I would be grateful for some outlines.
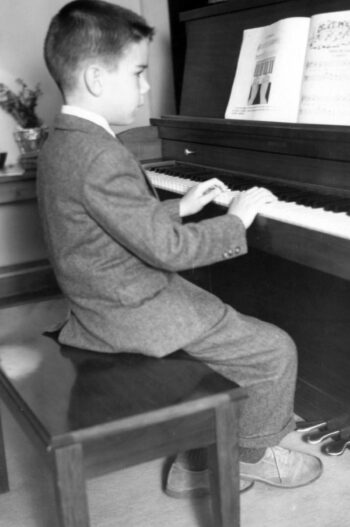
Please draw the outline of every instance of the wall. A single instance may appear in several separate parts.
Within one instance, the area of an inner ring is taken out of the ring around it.
[[[16,78],[21,77],[31,88],[39,81],[44,93],[38,103],[38,113],[49,126],[52,122],[53,117],[61,105],[61,97],[54,83],[46,70],[42,54],[43,41],[50,19],[67,1],[63,0],[1,0],[0,9],[0,16],[2,28],[0,35],[0,81],[17,91]],[[150,117],[157,117],[166,113],[174,113],[173,75],[171,66],[168,9],[166,0],[112,0],[113,2],[133,10],[143,15],[151,26],[156,27],[157,32],[150,49],[150,56],[148,76],[152,89],[143,107],[138,115],[134,126],[147,125]],[[13,118],[0,109],[0,151],[8,151],[8,163],[17,162],[19,153],[12,134],[16,127]]]

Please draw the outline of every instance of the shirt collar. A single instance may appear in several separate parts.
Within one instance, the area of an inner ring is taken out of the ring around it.
[[[110,134],[115,138],[115,134],[105,118],[97,113],[89,111],[79,107],[71,105],[63,105],[61,109],[62,114],[70,115],[84,119],[88,120],[102,127]]]

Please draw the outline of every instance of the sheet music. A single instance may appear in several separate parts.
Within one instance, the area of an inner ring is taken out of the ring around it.
[[[294,17],[281,20],[269,26],[245,30],[235,77],[225,117],[232,119],[241,119],[275,121],[295,122],[298,118],[301,89],[310,22],[310,18],[302,17]]]
[[[241,119],[322,124],[350,125],[350,11],[341,11],[332,13],[316,14],[310,18],[294,17],[281,20],[269,26],[245,30],[234,81],[225,117],[232,119]]]
[[[312,16],[311,21],[301,99],[300,107],[299,122],[308,123],[350,125],[350,11],[330,13]]]

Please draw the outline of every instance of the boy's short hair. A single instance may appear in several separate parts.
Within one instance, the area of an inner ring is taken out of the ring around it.
[[[128,45],[146,39],[151,40],[155,30],[147,24],[144,18],[129,9],[101,0],[75,0],[65,5],[52,19],[44,42],[44,56],[47,67],[62,93],[67,92],[75,88],[76,74],[80,66],[92,60],[97,60],[108,66],[116,67],[119,59]]]

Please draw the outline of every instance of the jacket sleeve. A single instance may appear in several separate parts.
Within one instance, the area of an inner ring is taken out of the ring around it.
[[[163,206],[168,213],[171,218],[175,221],[181,222],[183,220],[182,219],[179,214],[180,208],[180,198],[176,198],[174,199],[169,199],[162,201]]]
[[[177,200],[171,200],[172,203],[161,202],[151,194],[141,170],[136,161],[124,147],[118,147],[115,152],[108,150],[100,152],[91,165],[85,180],[83,194],[84,204],[88,212],[103,230],[126,249],[151,266],[171,271],[178,271],[211,264],[227,258],[231,258],[247,252],[246,234],[244,226],[239,218],[228,214],[194,223],[183,224],[174,215]]]

